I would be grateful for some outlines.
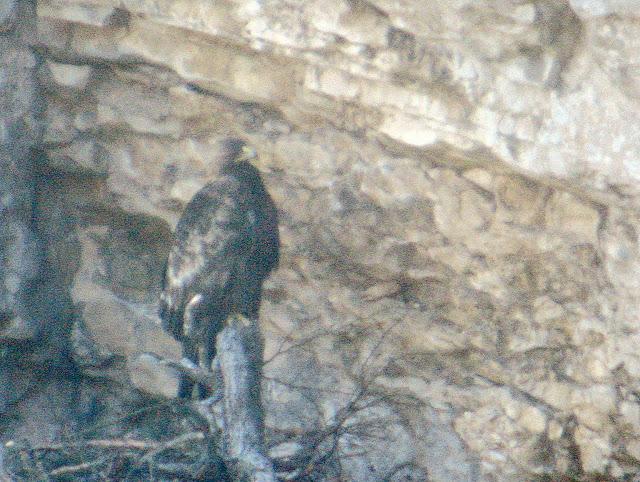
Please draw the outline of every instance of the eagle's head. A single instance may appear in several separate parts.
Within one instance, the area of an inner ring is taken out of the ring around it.
[[[220,149],[223,169],[227,166],[254,159],[257,155],[255,149],[246,144],[243,140],[235,138],[227,138],[221,142]]]

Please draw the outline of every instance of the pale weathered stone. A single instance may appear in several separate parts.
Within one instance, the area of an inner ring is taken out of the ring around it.
[[[107,26],[110,18],[116,9],[114,6],[105,6],[85,4],[74,4],[70,2],[52,0],[38,3],[38,16],[46,18],[53,18],[78,23],[96,26]]]
[[[626,445],[626,452],[637,460],[640,460],[640,441],[638,440],[630,440]]]
[[[563,434],[564,433],[563,426],[555,420],[551,420],[549,423],[548,434],[550,440],[555,441],[560,439],[560,438]]]
[[[532,391],[535,396],[539,397],[544,401],[555,408],[562,410],[567,410],[570,406],[572,388],[569,384],[557,382],[538,382]]]
[[[372,286],[366,290],[363,294],[363,296],[366,300],[373,301],[398,294],[401,290],[401,286],[396,282],[389,282],[385,283],[380,283]]]
[[[76,133],[73,124],[73,119],[66,106],[54,102],[50,102],[45,113],[45,129],[43,135],[43,142],[46,144],[64,144],[69,142],[75,137]]]
[[[580,458],[583,469],[588,472],[602,472],[609,462],[609,458],[611,454],[611,446],[607,436],[602,436],[582,426],[578,426],[575,431],[574,437],[580,451]]]
[[[157,357],[142,353],[136,358],[131,360],[129,367],[131,382],[138,389],[154,395],[169,398],[175,397],[178,391],[179,375],[174,369],[169,368],[165,365],[161,364]]]
[[[472,168],[464,172],[464,177],[470,181],[489,191],[494,191],[494,176],[488,171],[484,169],[476,168]]]
[[[543,210],[545,194],[545,189],[521,177],[504,177],[502,176],[497,179],[498,186],[497,191],[499,203],[497,216],[507,223],[517,222],[535,226],[540,224],[543,220]]]
[[[112,353],[132,358],[143,352],[153,352],[164,357],[176,357],[179,353],[177,345],[168,334],[164,333],[155,314],[155,302],[150,306],[132,301],[124,297],[122,293],[115,293],[101,282],[107,276],[118,276],[108,264],[109,260],[99,254],[105,255],[105,246],[112,234],[104,228],[91,228],[80,235],[82,253],[81,266],[71,290],[72,297],[81,304],[81,312],[90,336]],[[116,253],[117,259],[122,260],[122,253]],[[131,279],[131,272],[124,275],[127,279]],[[146,273],[140,277],[149,277]],[[123,284],[122,280],[118,283]]]
[[[619,409],[620,413],[627,425],[627,429],[631,431],[636,434],[640,434],[640,407],[636,403],[629,401],[621,401]]]
[[[53,148],[48,151],[48,162],[50,166],[57,170],[70,172],[71,173],[103,176],[107,174],[107,166],[103,155],[100,148],[93,140],[83,139],[76,139],[63,147]]]
[[[79,65],[65,64],[49,61],[47,61],[46,66],[53,82],[57,85],[63,88],[71,89],[81,91],[87,86],[91,75],[92,69],[89,65]]]
[[[570,0],[571,5],[576,11],[576,13],[587,18],[595,16],[603,16],[613,14],[619,14],[632,13],[640,6],[640,2],[636,0]]]
[[[289,459],[293,457],[299,453],[304,448],[301,444],[292,442],[286,442],[273,447],[269,451],[270,457],[280,459]]]
[[[112,127],[127,126],[135,132],[178,138],[182,129],[180,121],[171,117],[166,93],[159,89],[149,89],[141,86],[131,89],[126,89],[120,84],[107,83],[100,86],[97,95],[96,124]]]
[[[578,421],[586,427],[597,432],[602,432],[608,424],[608,418],[611,414],[593,406],[584,404],[575,406],[575,411]]]
[[[640,388],[640,278],[638,158],[640,78],[635,63],[640,30],[632,14],[635,1],[522,2],[518,0],[442,2],[252,1],[45,0],[38,3],[36,43],[48,69],[45,152],[56,178],[40,180],[45,187],[64,182],[63,204],[82,219],[76,250],[82,252],[77,268],[67,268],[73,302],[95,341],[128,360],[118,379],[132,378],[141,389],[171,397],[170,374],[136,365],[144,351],[175,358],[179,346],[159,328],[156,307],[160,276],[172,229],[189,198],[217,174],[217,140],[230,135],[245,138],[259,150],[257,164],[280,210],[282,263],[267,284],[260,318],[265,339],[265,402],[267,427],[274,433],[300,434],[333,423],[364,386],[386,404],[356,411],[350,420],[371,424],[363,431],[345,434],[337,446],[348,454],[342,469],[355,480],[397,480],[405,475],[437,481],[562,479],[582,471],[586,476],[621,477],[627,458],[639,455],[631,439],[640,432],[637,404],[630,395]],[[283,456],[292,456],[304,440],[287,440],[289,453],[277,439]]]
[[[566,193],[555,193],[548,202],[546,208],[546,220],[550,229],[567,233],[572,236],[576,236],[580,239],[590,242],[596,242],[597,238],[597,230],[599,222],[599,215],[596,209],[584,203],[580,203],[576,198]]]
[[[533,433],[541,433],[545,430],[546,426],[546,418],[541,410],[540,410],[535,407],[526,407],[521,413],[519,419],[519,424],[527,430]]]

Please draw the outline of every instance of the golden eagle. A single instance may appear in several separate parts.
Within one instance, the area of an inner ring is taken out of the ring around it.
[[[263,281],[279,263],[279,239],[277,210],[263,183],[259,172],[249,161],[255,157],[255,151],[239,139],[227,139],[222,144],[222,161],[219,177],[199,190],[187,205],[175,231],[174,242],[166,264],[160,310],[163,327],[183,345],[183,356],[209,370],[215,355],[216,338],[230,314],[239,314],[252,319],[258,318]],[[194,383],[183,375],[178,393],[181,398],[191,398]],[[202,399],[209,395],[207,388],[199,385],[199,394]]]

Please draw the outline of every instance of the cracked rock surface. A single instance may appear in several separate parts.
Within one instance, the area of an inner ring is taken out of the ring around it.
[[[37,29],[30,41],[43,58],[36,77],[45,96],[43,144],[46,189],[69,234],[50,243],[52,269],[59,270],[89,337],[103,350],[121,360],[103,376],[130,379],[141,389],[170,397],[176,375],[151,366],[146,353],[179,358],[179,346],[159,328],[156,309],[162,271],[175,225],[187,200],[216,173],[216,142],[228,134],[244,137],[259,151],[258,166],[281,213],[282,263],[267,284],[260,321],[265,339],[264,394],[269,445],[295,457],[297,433],[341,426],[335,447],[341,461],[327,476],[355,480],[504,481],[593,477],[624,478],[640,473],[640,248],[638,244],[640,212],[640,74],[637,57],[640,27],[631,1],[550,1],[224,0],[38,0]]]

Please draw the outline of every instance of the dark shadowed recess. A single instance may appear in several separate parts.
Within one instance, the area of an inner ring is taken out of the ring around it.
[[[4,343],[0,352],[0,440],[12,442],[0,451],[0,470],[18,480],[227,480],[224,466],[217,455],[217,445],[206,437],[208,425],[187,406],[170,401],[154,399],[137,391],[125,381],[117,381],[96,372],[84,372],[75,362],[71,332],[81,313],[74,304],[71,295],[73,281],[81,266],[82,248],[79,233],[86,225],[106,227],[95,240],[106,268],[103,278],[94,280],[124,299],[135,302],[152,303],[160,290],[161,272],[172,234],[166,222],[155,218],[128,214],[118,209],[113,201],[104,199],[103,178],[56,171],[38,157],[36,165],[32,224],[41,248],[40,271],[25,292],[29,309],[28,322],[37,327],[32,338],[26,341]]]

